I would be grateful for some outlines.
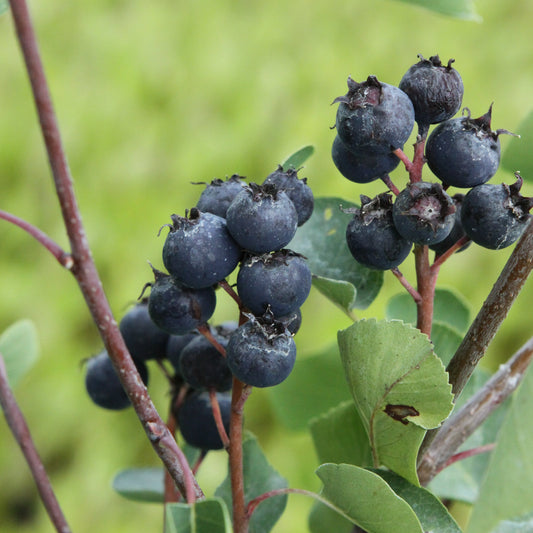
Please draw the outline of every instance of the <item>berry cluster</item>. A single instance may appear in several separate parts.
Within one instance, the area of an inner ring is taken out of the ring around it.
[[[533,200],[520,195],[522,180],[517,172],[514,185],[486,184],[495,175],[500,163],[500,135],[511,133],[502,129],[492,131],[491,126],[492,105],[480,118],[473,118],[467,108],[461,118],[452,118],[461,107],[464,90],[461,75],[452,67],[453,59],[444,66],[437,55],[428,60],[419,55],[419,62],[411,66],[396,87],[379,81],[373,75],[360,84],[348,77],[348,93],[334,100],[338,105],[335,124],[337,133],[332,146],[332,159],[342,175],[355,183],[367,183],[381,179],[397,197],[393,200],[391,192],[383,193],[372,199],[362,194],[360,208],[344,210],[353,216],[347,227],[346,238],[349,249],[356,260],[368,268],[383,270],[396,269],[409,254],[412,245],[427,245],[439,255],[464,249],[470,241],[491,249],[502,249],[518,240],[530,217]],[[389,174],[403,160],[410,175],[410,182],[401,192],[392,183]],[[415,158],[412,163],[403,152],[403,147],[417,123],[418,135],[415,147]],[[439,182],[422,181],[421,170],[425,161]],[[450,196],[449,186],[470,190]],[[438,124],[430,133],[430,125]]]
[[[145,383],[148,379],[147,360],[169,361],[172,366],[173,411],[185,442],[202,449],[220,449],[224,444],[213,412],[219,410],[219,419],[227,432],[230,418],[231,398],[229,392],[235,378],[249,386],[268,387],[279,384],[288,377],[295,363],[296,349],[293,337],[301,325],[300,308],[310,292],[312,277],[305,257],[287,248],[298,227],[310,219],[315,199],[305,177],[300,179],[296,170],[279,167],[261,183],[246,183],[241,176],[234,175],[225,180],[216,179],[206,185],[195,207],[187,211],[184,217],[172,214],[167,235],[161,252],[167,274],[153,268],[154,277],[149,296],[130,309],[122,319],[119,327],[129,351]],[[100,406],[110,409],[122,409],[130,404],[107,354],[103,352],[87,363],[86,387],[91,399]],[[224,288],[239,304],[239,322],[212,326],[208,324],[216,307],[216,289]],[[225,279],[236,270],[236,292]]]

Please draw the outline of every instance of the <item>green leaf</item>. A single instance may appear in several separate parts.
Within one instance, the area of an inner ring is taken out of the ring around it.
[[[485,474],[490,458],[490,453],[483,453],[456,462],[439,473],[429,485],[430,490],[442,498],[461,501],[472,504],[476,502],[479,496],[479,490]],[[464,451],[495,442],[509,404],[508,400],[501,405],[488,418],[463,444],[458,451]],[[460,409],[472,395],[476,393],[486,382],[491,374],[478,366],[455,404],[454,411]]]
[[[520,138],[511,138],[507,147],[503,154],[501,163],[504,168],[511,172],[520,171],[524,181],[533,182],[533,156],[530,148],[533,142],[533,111],[530,111],[514,133],[520,135]]]
[[[165,507],[165,518],[164,533],[232,533],[232,526],[229,513],[227,508],[225,502],[217,498],[210,498],[212,499],[203,500],[191,505],[180,503],[167,504]]]
[[[287,480],[281,476],[268,462],[258,444],[255,436],[247,432],[243,441],[244,492],[246,503],[271,490],[288,487]],[[271,531],[285,509],[288,495],[279,495],[267,499],[258,505],[252,516],[250,523],[250,533],[266,533]],[[231,484],[229,475],[216,490],[215,495],[225,501],[230,510],[232,507]]]
[[[320,466],[316,472],[324,484],[322,495],[333,504],[344,517],[356,524],[368,533],[389,533],[393,531],[400,531],[404,533],[423,533],[422,527],[416,515],[409,505],[393,491],[385,481],[375,473],[353,465],[328,463]]]
[[[310,533],[353,533],[354,529],[353,522],[331,508],[319,502],[315,502],[311,510],[308,521]]]
[[[299,430],[306,429],[309,421],[344,400],[351,399],[351,395],[346,383],[337,345],[332,345],[321,352],[301,359],[285,381],[270,391],[271,403],[280,421],[289,428]]]
[[[286,172],[289,168],[298,169],[304,164],[307,159],[313,155],[314,151],[314,147],[311,145],[306,145],[285,159],[285,160],[281,165]]]
[[[400,1],[422,7],[435,12],[456,18],[474,21],[481,22],[481,18],[477,13],[474,7],[472,0],[400,0]]]
[[[471,311],[470,306],[464,297],[454,289],[444,288],[440,288],[435,290],[434,310],[433,319],[437,322],[447,325],[461,333],[465,333],[470,324],[470,317]],[[387,319],[400,319],[407,323],[416,324],[417,317],[416,310],[416,305],[411,296],[406,293],[399,293],[391,298],[387,304],[385,313]]]
[[[164,503],[164,468],[134,468],[122,470],[114,478],[112,482],[112,486],[114,490],[127,499],[143,502],[160,503]]]
[[[533,511],[524,516],[517,518],[509,520],[505,520],[499,523],[498,526],[490,533],[531,533],[533,530]]]
[[[509,520],[530,512],[532,507],[531,484],[533,477],[533,426],[530,422],[533,415],[533,367],[530,366],[522,383],[513,395],[503,423],[498,434],[497,446],[492,452],[485,478],[481,487],[479,498],[473,510],[467,533],[485,533],[491,530],[504,520]]]
[[[5,0],[0,0],[0,15],[8,11],[9,5],[8,7],[8,2]]]
[[[362,309],[368,307],[377,296],[383,282],[383,272],[365,268],[354,260],[346,244],[345,233],[350,217],[339,209],[341,204],[345,207],[352,207],[356,205],[338,198],[316,198],[313,215],[304,225],[299,228],[294,239],[289,243],[288,247],[306,256],[312,272],[315,277],[322,278],[315,282],[315,286],[320,290],[337,305],[347,312],[355,307]],[[344,285],[328,284],[326,280],[346,282],[352,285],[356,291],[354,300],[354,290]]]
[[[434,533],[461,533],[460,528],[439,499],[426,489],[415,486],[399,476],[389,471],[378,470],[374,472],[384,479],[397,495],[407,502],[416,514],[421,524],[424,531],[430,531]]]
[[[433,322],[431,339],[434,346],[434,350],[445,366],[449,363],[463,339],[463,336],[455,329],[445,324],[438,322]]]
[[[363,424],[352,400],[342,403],[325,414],[312,420],[309,425],[310,431],[317,454],[320,463],[345,463],[363,467],[372,465],[372,455],[367,434]]]
[[[12,325],[4,331],[0,337],[0,350],[5,362],[8,377],[11,387],[15,387],[26,373],[32,368],[38,358],[39,353],[38,338],[36,329],[32,321],[28,320],[20,320]]]
[[[384,465],[401,475],[413,484],[419,484],[416,472],[416,460],[417,452],[426,430],[437,427],[449,414],[453,406],[451,390],[443,364],[434,353],[429,339],[417,329],[400,321],[377,321],[373,319],[358,321],[348,328],[339,332],[338,341],[347,379],[355,402],[370,439],[375,466]]]

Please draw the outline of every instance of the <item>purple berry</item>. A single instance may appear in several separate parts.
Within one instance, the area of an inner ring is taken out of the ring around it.
[[[216,178],[211,181],[202,192],[196,206],[201,212],[208,212],[219,216],[225,219],[227,210],[236,195],[240,193],[246,184],[241,176],[234,174],[230,178],[223,180]]]

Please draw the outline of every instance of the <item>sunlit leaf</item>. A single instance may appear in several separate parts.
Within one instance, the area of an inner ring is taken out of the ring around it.
[[[131,500],[145,502],[155,502],[160,503],[164,502],[164,468],[133,468],[124,470],[118,473],[113,480],[112,485],[114,490],[124,497]]]
[[[314,147],[311,145],[306,145],[286,158],[284,162],[281,164],[282,168],[286,171],[290,168],[297,169],[301,167],[307,160],[307,159],[313,155],[314,151]]]
[[[165,505],[165,516],[164,533],[232,533],[233,529],[231,523],[229,512],[224,501],[217,498],[213,498],[200,501],[191,506],[184,503],[174,503]]]

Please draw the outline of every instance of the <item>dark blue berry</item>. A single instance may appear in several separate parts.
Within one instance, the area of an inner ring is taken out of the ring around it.
[[[198,335],[181,350],[180,359],[180,374],[184,381],[193,388],[198,389],[206,389],[213,388],[218,391],[226,391],[230,389],[232,385],[232,375],[227,365],[225,357],[202,335]],[[221,346],[225,348],[228,341],[223,337],[215,334],[215,338]]]
[[[158,271],[154,270],[155,282],[151,286],[151,291],[148,306],[150,317],[158,327],[172,335],[180,335],[190,332],[208,321],[215,309],[216,303],[216,295],[213,288],[193,289],[182,286],[170,276]]]
[[[399,234],[394,224],[392,215],[393,205],[390,193],[383,193],[372,199],[361,194],[361,207],[347,210],[345,211],[354,214],[353,218],[348,224],[346,232],[346,239],[348,247],[352,255],[357,262],[368,268],[380,270],[387,270],[399,266],[409,254],[412,247],[412,242],[406,239]]]
[[[85,384],[88,395],[95,404],[101,407],[112,410],[120,410],[129,407],[131,403],[121,383],[106,350],[87,360],[86,367]],[[138,360],[134,360],[135,364],[144,383],[147,384],[148,380],[148,370],[144,362]]]
[[[417,182],[408,185],[397,197],[393,206],[393,220],[397,230],[404,238],[417,244],[428,245],[437,243],[445,239],[451,231],[454,224],[455,208],[453,201],[443,190],[439,183]]]
[[[450,119],[458,112],[461,106],[464,90],[463,83],[460,75],[451,65],[455,61],[451,58],[446,66],[442,65],[439,56],[431,56],[428,60],[419,55],[419,62],[411,66],[400,81],[399,88],[405,92],[412,101],[415,113],[415,119],[419,125],[427,126]]]
[[[202,192],[196,206],[201,212],[208,212],[219,216],[225,218],[228,207],[235,197],[242,189],[246,184],[243,180],[243,177],[235,174],[228,179],[224,180],[216,178],[211,181]]]
[[[169,338],[169,334],[160,329],[151,319],[148,310],[148,300],[143,300],[128,311],[120,321],[119,328],[128,349],[132,357],[139,360],[159,359],[165,357],[167,344]]]
[[[290,168],[285,171],[282,166],[278,166],[277,170],[268,175],[263,184],[275,184],[279,190],[283,190],[289,197],[296,209],[298,217],[298,226],[302,225],[311,217],[314,206],[314,198],[312,190],[307,184],[307,178],[300,179],[297,174],[297,170]]]
[[[241,326],[231,335],[226,349],[227,363],[236,378],[249,385],[257,387],[269,387],[279,384],[288,377],[294,366],[296,355],[296,348],[293,337],[285,331],[285,327],[281,323],[263,324],[257,319],[253,318]]]
[[[386,175],[397,167],[400,161],[398,157],[392,153],[359,153],[350,151],[337,134],[333,142],[331,154],[333,162],[341,174],[347,179],[356,183],[368,183],[378,179]]]
[[[456,194],[452,197],[456,210],[454,220],[454,224],[450,233],[444,240],[429,246],[437,255],[441,255],[458,242],[458,241],[466,236],[461,220],[461,206],[464,198],[464,194]],[[458,252],[463,251],[471,245],[471,241],[469,241],[456,251]]]
[[[169,273],[177,280],[191,288],[199,289],[209,287],[224,279],[235,269],[241,257],[241,249],[228,232],[225,219],[211,213],[203,213],[193,207],[188,218],[175,215],[171,216],[173,222],[163,248],[163,262]]]
[[[204,450],[218,450],[223,448],[223,444],[219,434],[213,414],[209,394],[207,391],[195,391],[187,396],[175,415],[177,419],[180,431],[185,441],[192,446]],[[223,425],[229,435],[229,427],[231,412],[231,399],[230,395],[222,393],[217,393],[216,396],[220,408]]]
[[[476,119],[472,119],[468,110],[467,116],[446,121],[440,124],[432,131],[427,140],[425,156],[430,169],[444,184],[461,188],[470,188],[487,182],[497,171],[500,161],[500,148],[499,135],[503,133],[510,133],[505,130],[492,131],[490,126],[492,106],[486,114]]]
[[[472,241],[486,248],[493,249],[499,249],[504,248],[512,244],[520,237],[530,218],[529,212],[533,205],[533,198],[523,197],[519,192],[522,185],[522,179],[517,172],[517,181],[509,186],[505,184],[484,184],[473,188],[464,197],[461,212],[461,219],[465,231]]]
[[[241,265],[237,277],[237,290],[242,303],[253,313],[258,316],[264,314],[269,305],[274,316],[284,316],[292,313],[301,307],[309,294],[312,281],[312,276],[305,257],[285,249],[274,253],[257,256],[249,256]]]
[[[365,82],[359,83],[348,77],[348,94],[337,98],[333,102],[340,102],[337,112],[336,119],[337,133],[349,150],[361,153],[388,153],[397,148],[401,148],[408,139],[414,127],[414,108],[408,96],[399,88],[388,84],[379,82],[375,76],[369,76]]]
[[[277,189],[276,185],[266,184],[262,186],[253,183],[236,196],[228,209],[226,216],[228,231],[243,249],[256,253],[263,253],[281,249],[291,241],[296,232],[298,217],[295,206],[286,193]]]
[[[169,336],[166,348],[166,359],[171,363],[173,368],[178,375],[180,371],[179,363],[182,351],[188,343],[198,336],[198,332],[192,332],[180,335],[171,335]]]

